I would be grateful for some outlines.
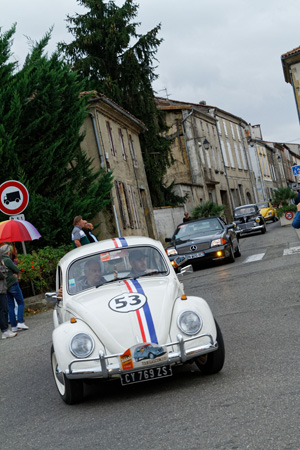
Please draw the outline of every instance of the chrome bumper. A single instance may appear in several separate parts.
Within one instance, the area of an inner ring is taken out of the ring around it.
[[[247,228],[238,228],[240,229],[236,231],[236,234],[240,235],[256,231],[258,231],[264,228],[264,225],[260,225],[256,226],[252,226]]]
[[[177,341],[161,345],[168,347],[175,347],[177,350],[168,352],[168,360],[155,364],[147,365],[147,368],[155,367],[168,364],[182,364],[201,355],[212,352],[218,349],[217,341],[214,341],[210,334],[205,333],[194,337],[184,339],[182,335],[178,334],[177,337]],[[119,362],[115,363],[110,363],[110,359],[119,358],[122,354],[105,355],[103,351],[99,351],[99,357],[95,358],[77,359],[71,361],[65,374],[67,378],[102,378],[107,379],[119,376],[120,374],[124,372],[120,366]],[[186,349],[184,344],[200,338],[208,337],[210,341],[209,343]],[[92,362],[93,361],[99,363],[92,368],[73,369],[74,364],[83,363]]]

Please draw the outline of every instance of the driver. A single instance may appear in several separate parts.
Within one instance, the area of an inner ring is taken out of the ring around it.
[[[79,292],[87,289],[91,287],[103,284],[106,280],[105,279],[102,275],[100,264],[99,262],[94,259],[89,259],[86,263],[84,267],[84,277],[76,282],[76,292]]]

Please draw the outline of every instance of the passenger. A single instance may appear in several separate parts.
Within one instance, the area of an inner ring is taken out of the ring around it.
[[[151,273],[155,274],[158,270],[147,268],[147,260],[146,262],[147,255],[144,254],[143,251],[138,249],[139,250],[134,250],[130,252],[129,257],[129,261],[132,267],[130,274],[131,277],[133,278],[146,274],[151,274]]]

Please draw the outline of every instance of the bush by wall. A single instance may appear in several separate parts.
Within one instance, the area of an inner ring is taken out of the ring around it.
[[[49,291],[55,290],[56,266],[60,259],[68,252],[73,249],[71,245],[64,245],[56,248],[48,246],[26,255],[22,254],[18,254],[18,266],[20,270],[20,283],[25,297],[26,293],[24,287],[32,282],[34,286],[35,292],[37,294],[43,293]]]

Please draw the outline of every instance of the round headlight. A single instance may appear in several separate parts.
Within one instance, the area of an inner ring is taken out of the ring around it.
[[[202,321],[200,317],[196,312],[190,311],[184,311],[179,315],[178,320],[178,326],[183,333],[189,335],[194,335],[198,333],[201,330],[202,326]]]
[[[85,358],[89,356],[93,351],[94,347],[94,342],[92,338],[88,335],[84,333],[79,333],[72,338],[70,345],[70,349],[73,355],[78,358]]]

